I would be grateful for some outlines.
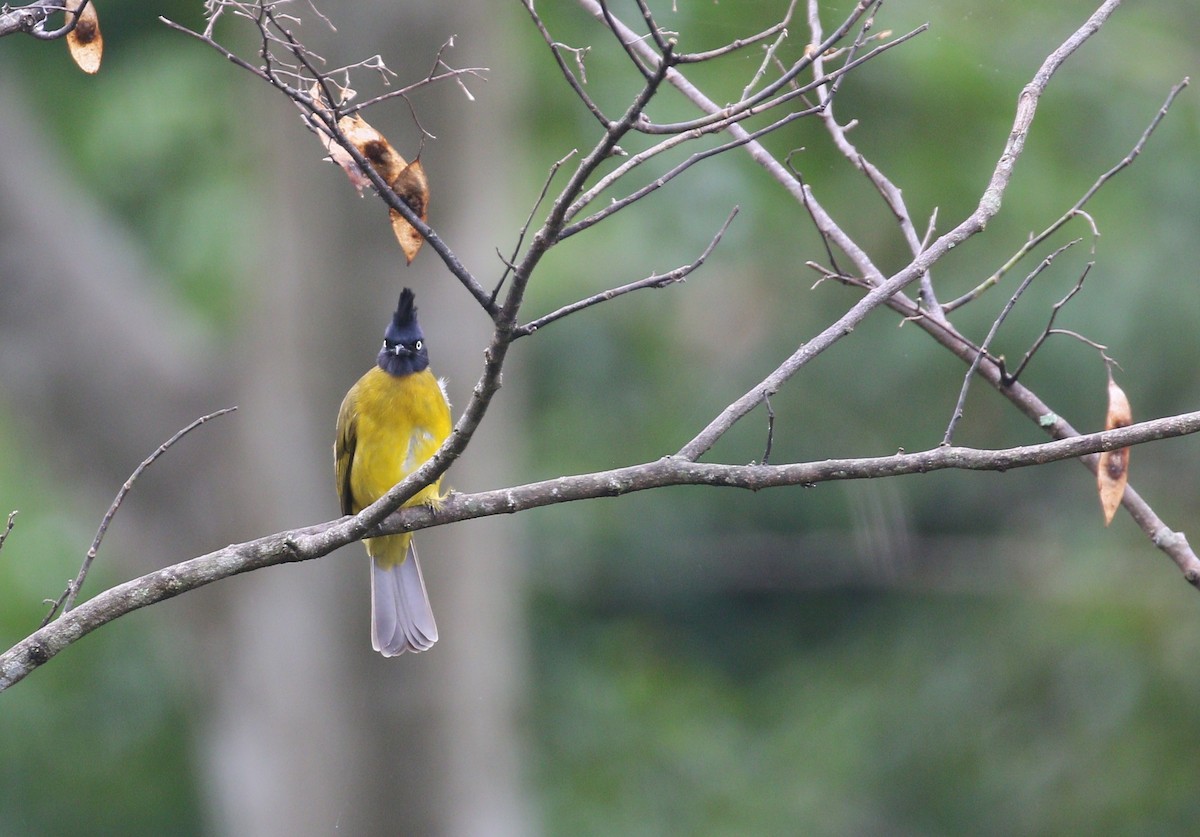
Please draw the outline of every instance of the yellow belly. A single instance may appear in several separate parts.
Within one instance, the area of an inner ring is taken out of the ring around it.
[[[428,370],[397,378],[376,367],[364,375],[347,394],[339,416],[338,469],[347,468],[344,480],[339,472],[339,492],[349,491],[349,498],[343,496],[343,506],[356,513],[377,500],[431,457],[449,434],[452,426],[449,406],[437,381]],[[403,561],[411,535],[369,540],[366,544],[369,554],[387,564]],[[405,506],[436,502],[439,496],[440,479],[408,500]]]

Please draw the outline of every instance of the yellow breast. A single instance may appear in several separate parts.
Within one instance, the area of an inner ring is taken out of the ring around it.
[[[449,434],[452,426],[449,406],[438,382],[428,370],[397,378],[376,367],[363,376],[346,395],[339,413],[335,450],[339,491],[344,512],[356,513],[376,500],[431,457]],[[410,507],[438,497],[436,481],[405,503]]]

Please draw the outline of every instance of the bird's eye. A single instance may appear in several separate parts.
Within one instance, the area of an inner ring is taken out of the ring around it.
[[[423,340],[417,340],[414,344],[414,351],[420,351],[423,347]]]

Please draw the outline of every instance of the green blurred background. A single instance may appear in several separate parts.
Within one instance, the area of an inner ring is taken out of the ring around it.
[[[0,697],[0,834],[666,834],[1189,833],[1199,813],[1200,612],[1195,592],[1122,512],[1104,529],[1091,476],[1074,462],[1004,474],[959,473],[748,493],[691,487],[558,507],[466,525],[479,566],[466,580],[450,575],[461,557],[430,532],[421,539],[444,641],[421,659],[375,660],[366,641],[366,572],[356,546],[322,562],[240,577],[101,629]],[[71,66],[64,46],[15,37],[0,41],[0,120],[6,160],[0,219],[0,511],[21,510],[0,560],[0,621],[5,647],[31,631],[75,569],[112,494],[140,459],[189,419],[236,400],[243,407],[157,462],[119,517],[90,590],[228,543],[335,515],[327,452],[338,398],[370,360],[398,281],[416,286],[438,371],[450,368],[455,403],[466,403],[487,329],[430,251],[403,272],[376,200],[357,200],[279,95],[154,19],[158,13],[199,27],[199,3],[101,3],[107,55],[95,79]],[[672,452],[857,298],[801,267],[826,255],[802,209],[743,154],[730,153],[552,252],[531,284],[531,314],[695,259],[735,204],[742,210],[712,258],[682,286],[623,298],[551,326],[518,345],[495,421],[450,480],[465,491],[644,461]],[[488,283],[495,280],[552,162],[595,142],[597,125],[568,91],[520,4],[326,6],[340,33],[310,28],[333,66],[379,50],[405,82],[425,73],[439,44],[457,33],[451,62],[491,67],[488,83],[413,98],[431,139],[422,154],[433,183],[432,219]],[[931,29],[848,77],[835,106],[858,146],[900,186],[919,226],[937,207],[941,232],[972,211],[1010,129],[1015,98],[1044,57],[1094,10],[1089,2],[969,4],[925,0],[883,5],[875,30]],[[1140,159],[1088,204],[1101,233],[1087,285],[1057,322],[1107,346],[1139,419],[1197,408],[1200,107],[1187,89]],[[974,287],[1128,152],[1173,85],[1200,64],[1192,5],[1179,1],[1127,6],[1061,70],[1044,99],[1000,216],[934,271],[943,301]],[[881,311],[773,398],[775,463],[934,447],[957,398],[963,368],[916,329]],[[889,213],[811,121],[799,121],[765,143],[795,162],[833,215],[891,271],[909,258]],[[1057,337],[1039,353],[1024,380],[1081,430],[1103,426],[1105,370],[1094,349]],[[572,2],[539,6],[556,38],[588,53],[589,92],[615,115],[637,88],[621,50]],[[1190,532],[1197,509],[1191,439],[1136,449],[1131,481],[1173,528]],[[1075,221],[1036,255],[1083,235],[1037,282],[1000,333],[995,350],[1018,359],[1091,257],[1086,225]],[[702,50],[761,28],[784,3],[657,3],[684,50]],[[1039,430],[977,385],[955,442],[987,448],[1039,441]],[[720,442],[708,459],[744,463],[762,457],[767,417],[758,411]],[[716,99],[734,99],[759,59],[756,50],[694,73]],[[955,322],[979,339],[1033,258]],[[370,117],[410,156],[420,141],[404,104],[391,102]],[[650,111],[661,121],[691,114],[670,91]],[[780,56],[795,58],[806,37],[799,19]],[[324,805],[297,831],[284,813]],[[256,47],[245,32],[225,31],[248,57]],[[829,30],[849,5],[838,3],[822,16]]]

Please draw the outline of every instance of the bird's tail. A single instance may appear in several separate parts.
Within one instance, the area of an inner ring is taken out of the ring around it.
[[[372,603],[372,643],[375,650],[388,657],[407,652],[419,652],[429,649],[439,638],[411,534],[405,534],[371,539],[365,542],[372,559],[371,599]]]

